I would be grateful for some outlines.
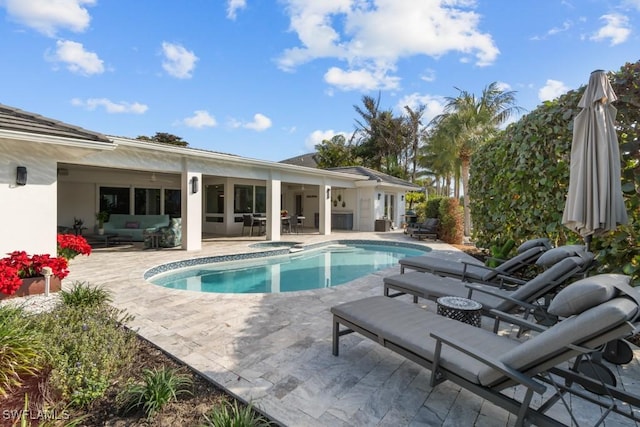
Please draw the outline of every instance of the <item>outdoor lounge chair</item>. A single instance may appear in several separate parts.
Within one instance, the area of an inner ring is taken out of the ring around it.
[[[491,315],[492,310],[509,313],[521,310],[525,310],[526,316],[532,314],[541,321],[550,320],[554,323],[556,319],[550,319],[546,312],[546,307],[551,299],[551,294],[555,292],[570,279],[583,274],[591,265],[594,258],[593,253],[585,252],[583,256],[568,257],[558,262],[532,279],[522,284],[512,291],[505,289],[499,289],[494,286],[487,285],[466,283],[419,272],[414,272],[389,276],[383,279],[385,296],[395,297],[405,294],[413,295],[413,302],[418,303],[418,297],[435,301],[442,296],[455,296],[472,299],[482,304],[483,315]],[[391,294],[392,290],[397,292]]]
[[[563,289],[552,302],[549,311],[565,319],[546,329],[520,318],[495,312],[500,317],[527,329],[537,331],[524,342],[493,333],[425,310],[418,305],[382,296],[376,296],[341,304],[331,308],[333,328],[333,355],[338,356],[341,336],[356,332],[430,370],[432,387],[449,380],[517,416],[516,426],[528,423],[547,426],[564,425],[557,419],[549,416],[545,413],[558,402],[564,403],[573,421],[573,415],[564,398],[567,393],[602,408],[602,419],[612,412],[634,419],[638,418],[629,407],[640,408],[640,397],[613,386],[599,383],[593,378],[566,367],[566,363],[577,357],[582,359],[609,341],[631,336],[636,330],[634,323],[638,315],[639,305],[636,290],[622,290],[614,280],[600,280],[600,289],[594,291],[593,281],[585,278]],[[599,384],[606,392],[606,396],[589,395],[589,390],[577,385]],[[507,389],[524,387],[523,393]],[[533,399],[534,393],[540,395],[540,402]]]
[[[478,261],[472,263],[439,258],[428,255],[424,255],[404,258],[399,260],[401,275],[408,269],[430,273],[445,277],[452,277],[463,281],[476,283],[491,284],[495,286],[502,286],[506,284],[517,284],[521,280],[514,276],[533,265],[544,267],[550,266],[566,257],[578,255],[586,252],[583,245],[569,245],[551,249],[544,246],[532,246],[494,268],[482,264]]]
[[[427,218],[423,223],[415,225],[409,229],[409,233],[410,237],[418,238],[420,241],[424,238],[437,239],[438,237],[438,229],[441,221],[437,218]]]

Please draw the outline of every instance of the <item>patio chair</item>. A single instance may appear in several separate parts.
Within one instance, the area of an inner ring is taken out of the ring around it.
[[[375,296],[338,305],[331,308],[333,329],[333,355],[339,356],[340,337],[355,332],[430,370],[432,387],[450,381],[517,416],[516,426],[528,424],[556,426],[562,425],[554,411],[554,417],[547,415],[547,411],[558,403],[563,404],[574,421],[571,409],[564,398],[569,393],[573,399],[579,397],[602,410],[603,419],[612,412],[633,419],[638,418],[628,406],[640,407],[640,396],[613,386],[604,384],[577,371],[565,368],[566,363],[577,357],[585,357],[609,341],[628,337],[636,331],[635,324],[640,305],[636,296],[628,297],[636,291],[620,291],[614,283],[609,283],[604,292],[591,292],[588,278],[568,286],[557,295],[549,309],[554,315],[567,317],[548,329],[514,316],[497,312],[496,315],[535,332],[524,342],[501,335],[427,311],[418,305],[382,296]],[[580,385],[597,383],[606,390],[607,396],[595,396]],[[581,304],[571,304],[576,295],[590,295],[581,299]],[[534,404],[534,394],[539,395]]]
[[[494,268],[485,265],[476,260],[472,262],[443,259],[428,255],[424,255],[404,258],[399,260],[401,275],[408,269],[425,272],[445,277],[452,277],[467,282],[489,284],[496,286],[502,286],[522,283],[522,279],[516,275],[526,272],[532,265],[544,267],[553,264],[569,256],[578,256],[586,251],[583,245],[568,245],[550,249],[545,246],[532,246]]]
[[[249,227],[250,228],[249,235],[252,236],[253,234],[253,228],[257,226],[260,231],[261,225],[261,224],[258,219],[257,221],[252,214],[244,214],[243,217],[243,228],[242,235],[244,235],[244,232],[245,228]]]
[[[548,315],[546,308],[551,300],[552,294],[556,292],[571,279],[583,275],[591,266],[595,256],[589,252],[585,252],[583,256],[576,256],[565,258],[539,274],[532,279],[520,285],[514,290],[500,289],[490,285],[466,283],[446,277],[440,277],[420,272],[414,272],[389,276],[383,279],[384,296],[395,297],[406,294],[412,295],[414,304],[418,302],[418,298],[434,300],[444,296],[455,296],[472,299],[482,304],[483,314],[492,316],[493,310],[509,313],[524,311],[526,318],[532,315],[541,322],[548,324],[554,323],[557,319]],[[500,325],[496,322],[494,330]]]
[[[417,238],[421,241],[423,238],[438,239],[438,232],[440,221],[438,218],[427,218],[423,223],[415,225],[408,229],[410,237]]]

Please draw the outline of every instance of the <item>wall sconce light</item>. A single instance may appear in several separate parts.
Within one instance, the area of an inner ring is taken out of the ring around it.
[[[379,201],[381,198],[381,193],[378,193],[377,197]]]
[[[329,188],[327,188],[326,193],[326,199],[329,200],[331,196],[331,189]]]
[[[197,193],[199,188],[198,185],[198,177],[194,176],[193,176],[191,180],[191,190],[192,194],[196,194]]]
[[[27,168],[23,166],[19,166],[17,167],[16,178],[16,185],[23,186],[27,184]]]

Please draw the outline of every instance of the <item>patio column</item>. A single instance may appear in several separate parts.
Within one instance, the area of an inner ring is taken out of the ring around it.
[[[267,198],[266,203],[267,205],[266,210],[267,219],[266,236],[266,240],[277,241],[281,241],[281,218],[280,211],[281,183],[281,179],[269,179],[267,182]]]
[[[202,185],[202,173],[188,172],[182,172],[182,183],[181,187],[182,197],[182,207],[181,211],[182,217],[182,248],[188,251],[200,250],[202,246],[202,200],[203,196]]]
[[[331,199],[332,201],[331,186],[329,185],[319,185],[319,193],[318,197],[319,203],[319,235],[331,235]]]

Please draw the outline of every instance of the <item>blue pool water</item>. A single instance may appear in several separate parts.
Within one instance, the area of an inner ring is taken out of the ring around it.
[[[349,244],[347,245],[331,245],[315,249],[309,249],[296,253],[248,260],[206,264],[173,271],[154,276],[149,279],[152,283],[169,288],[218,293],[279,293],[315,289],[339,285],[380,270],[398,265],[398,260],[408,256],[423,255],[429,248],[423,250],[409,247],[386,245]]]

